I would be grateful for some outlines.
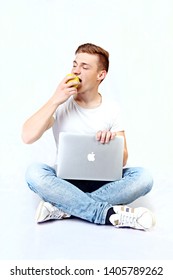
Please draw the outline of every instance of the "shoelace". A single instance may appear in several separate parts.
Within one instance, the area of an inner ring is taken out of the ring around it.
[[[53,219],[59,219],[63,218],[64,214],[64,212],[62,212],[62,211],[58,209],[59,210],[52,210],[50,214],[50,218]]]
[[[133,213],[125,212],[126,213],[121,213],[119,216],[119,223],[120,227],[122,225],[133,227],[137,227],[136,226],[137,221],[136,218]]]

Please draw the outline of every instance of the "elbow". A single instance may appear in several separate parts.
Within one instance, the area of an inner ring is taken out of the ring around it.
[[[21,137],[23,142],[25,143],[23,144],[32,144],[34,141],[31,140],[26,134],[22,132],[22,133]]]
[[[128,156],[128,151],[126,150],[124,151],[123,162],[123,167],[127,164]]]
[[[28,131],[24,128],[26,127],[23,127],[21,136],[22,140],[25,144],[32,144],[32,143],[36,141],[31,137],[30,133],[28,133]]]
[[[123,160],[123,167],[125,167],[127,163],[127,159],[125,160]]]

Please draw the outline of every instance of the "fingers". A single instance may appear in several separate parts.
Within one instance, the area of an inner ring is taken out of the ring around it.
[[[104,144],[109,143],[109,141],[113,140],[115,138],[116,134],[116,132],[106,131],[98,131],[96,134],[96,140],[100,141],[100,143]]]
[[[62,81],[60,84],[60,89],[64,91],[64,93],[70,96],[71,95],[73,95],[77,93],[77,87],[79,84],[79,82],[71,79],[75,78],[75,74],[74,76],[66,76]]]
[[[72,86],[73,87],[68,87],[64,90],[68,93],[66,94],[73,95],[77,93],[77,89],[76,88]]]
[[[73,85],[77,83],[75,82],[71,82],[67,83],[67,82],[69,79],[69,77],[65,77],[58,86],[52,98],[54,99],[54,101],[58,106],[66,101],[70,98],[70,96],[77,94],[77,88],[74,86]]]

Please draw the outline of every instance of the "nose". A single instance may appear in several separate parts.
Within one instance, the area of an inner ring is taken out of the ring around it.
[[[81,71],[80,72],[80,68],[81,67],[77,66],[75,68],[74,67],[72,72],[76,75],[80,75]]]

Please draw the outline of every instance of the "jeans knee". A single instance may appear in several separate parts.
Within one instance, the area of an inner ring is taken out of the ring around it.
[[[32,181],[34,183],[38,181],[40,179],[43,172],[43,170],[46,165],[41,163],[33,163],[29,166],[28,167],[26,171],[25,178],[26,178],[26,182],[30,185],[32,184]]]
[[[145,190],[145,194],[146,194],[151,191],[151,190],[153,186],[153,178],[150,172],[148,172],[150,171],[144,168],[140,168],[141,170],[141,179],[143,182],[143,183]]]

